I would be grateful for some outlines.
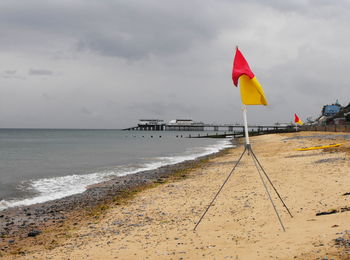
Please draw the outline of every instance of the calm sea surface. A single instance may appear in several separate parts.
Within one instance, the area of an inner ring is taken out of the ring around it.
[[[28,205],[64,197],[70,195],[83,192],[86,186],[107,180],[115,176],[130,174],[143,170],[154,169],[164,165],[177,163],[204,155],[216,152],[231,145],[228,139],[208,139],[184,138],[190,134],[197,135],[193,132],[152,132],[108,130],[56,130],[10,129],[0,129],[0,210],[15,206]],[[201,136],[206,132],[200,132]]]

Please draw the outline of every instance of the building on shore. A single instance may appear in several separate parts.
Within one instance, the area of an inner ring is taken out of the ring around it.
[[[315,124],[320,125],[341,125],[350,124],[350,102],[347,106],[343,107],[339,104],[338,99],[334,104],[328,105],[323,106],[321,114],[315,121]]]
[[[326,120],[326,124],[329,125],[341,125],[350,124],[350,102],[347,106],[343,107],[335,114],[331,116]]]

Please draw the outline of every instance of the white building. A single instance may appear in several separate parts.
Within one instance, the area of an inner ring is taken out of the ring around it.
[[[177,119],[169,121],[168,125],[192,125],[194,123],[193,120],[189,119]]]
[[[152,125],[163,125],[165,124],[164,121],[165,120],[153,119],[140,119],[138,124],[139,126]]]

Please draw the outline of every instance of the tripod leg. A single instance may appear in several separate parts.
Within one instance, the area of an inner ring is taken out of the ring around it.
[[[291,218],[292,217],[293,219],[293,216],[290,211],[289,209],[283,200],[275,187],[270,179],[262,166],[254,153],[252,149],[251,148],[251,152],[255,160],[258,164],[265,176],[276,193],[281,201],[283,205],[289,214]]]
[[[259,174],[261,180],[263,184],[267,194],[273,207],[278,219],[283,230],[285,233],[285,228],[283,224],[276,208],[274,204],[272,199],[265,182],[262,175],[261,174],[258,166],[256,160],[254,160],[254,156],[252,159],[256,167]]]
[[[200,223],[206,214],[221,191],[230,177],[237,166],[241,160],[247,149],[246,146],[245,148],[235,165],[232,169],[228,176],[222,185],[219,190],[214,197],[199,220],[195,226],[193,230],[195,231],[197,227]]]

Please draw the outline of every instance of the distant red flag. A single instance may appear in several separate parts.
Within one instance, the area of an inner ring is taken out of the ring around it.
[[[303,125],[303,123],[297,115],[295,113],[295,123],[302,125]]]
[[[246,60],[238,48],[237,46],[233,66],[232,77],[234,85],[237,86],[238,84],[238,78],[243,75],[247,75],[250,79],[254,78],[254,74],[251,70]]]

